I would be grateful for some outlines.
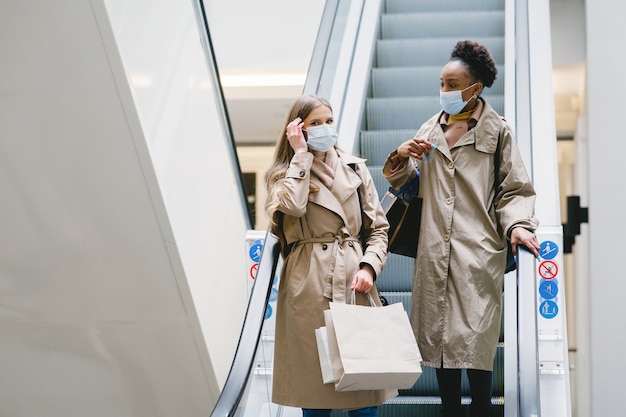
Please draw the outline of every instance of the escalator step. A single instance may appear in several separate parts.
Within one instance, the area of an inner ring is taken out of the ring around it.
[[[427,66],[425,67],[403,67],[381,68],[374,68],[372,72],[372,97],[376,98],[385,97],[439,96],[439,87],[441,70],[441,66]]]
[[[371,98],[366,100],[367,124],[367,130],[400,129],[414,129],[416,132],[420,125],[441,109],[439,97],[431,97],[392,98]]]
[[[398,147],[402,143],[414,137],[417,128],[413,129],[379,130],[362,131],[360,135],[361,157],[367,159],[367,164],[374,169],[381,169],[388,155]]]
[[[410,13],[400,14],[384,14],[381,18],[382,39],[432,38],[437,37],[450,37],[455,36],[465,39],[469,39],[485,37],[504,37],[504,10],[474,11],[450,11],[449,9],[441,12]],[[446,22],[445,26],[441,22]]]
[[[463,11],[490,10],[504,10],[505,0],[485,0],[477,1],[455,0],[438,1],[428,0],[386,0],[386,13],[404,13],[419,12],[442,11],[448,10]]]
[[[377,41],[377,67],[383,67],[439,66],[443,66],[448,60],[452,49],[459,40],[459,37],[445,37],[447,38],[386,40],[381,40]],[[504,61],[504,39],[501,37],[486,37],[474,39],[488,48],[497,64],[502,65]]]
[[[404,129],[417,129],[423,123],[429,119],[442,109],[439,102],[439,97],[414,97],[410,98],[370,98],[366,100],[367,130]],[[504,114],[504,97],[500,95],[483,94],[484,97],[498,113]]]
[[[373,68],[371,81],[372,89],[372,98],[411,97],[430,96],[439,98],[441,66],[427,66],[425,67],[407,67]],[[484,91],[493,95],[499,95],[504,94],[504,66],[498,66],[498,76],[492,87]]]
[[[411,291],[414,259],[409,257],[399,255],[390,253],[387,260],[387,264],[381,273],[380,277],[376,281],[378,289],[382,291],[395,292]]]

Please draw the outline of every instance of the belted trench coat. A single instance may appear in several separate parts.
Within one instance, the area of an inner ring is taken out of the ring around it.
[[[339,160],[331,189],[326,188],[311,171],[313,156],[310,152],[296,153],[291,162],[284,179],[273,185],[281,189],[278,211],[282,213],[282,231],[290,249],[281,269],[276,314],[275,343],[272,398],[273,403],[296,407],[311,408],[353,409],[377,405],[396,395],[398,391],[370,391],[336,392],[333,384],[323,384],[314,330],[325,325],[323,311],[329,309],[329,302],[345,302],[349,299],[352,279],[362,263],[370,264],[378,276],[387,258],[387,220],[380,206],[376,190],[363,159],[339,151]],[[363,218],[366,251],[362,251],[360,231]],[[357,293],[357,304],[367,303],[365,295]],[[310,182],[318,187],[320,191],[310,192]],[[363,212],[361,212],[357,188],[361,194]],[[373,298],[379,302],[374,288]]]
[[[438,148],[430,151],[430,160],[409,159],[403,167],[392,173],[389,158],[382,170],[392,187],[399,188],[418,168],[420,175],[420,195],[423,199],[421,226],[414,271],[412,305],[410,318],[423,359],[422,365],[434,367],[492,370],[500,332],[503,282],[506,257],[507,237],[513,227],[520,226],[534,231],[539,223],[534,216],[535,193],[510,128],[486,101],[476,126],[463,135],[450,149],[440,122],[441,113],[437,114],[421,126],[415,137],[427,139]],[[497,181],[495,159],[498,154],[500,159]],[[500,151],[496,153],[500,137]]]

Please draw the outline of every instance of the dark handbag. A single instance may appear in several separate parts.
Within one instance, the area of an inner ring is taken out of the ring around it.
[[[507,244],[507,258],[506,262],[505,273],[507,273],[516,270],[517,266],[517,263],[516,258],[513,253],[511,244],[509,241]]]
[[[416,170],[416,175],[397,191],[391,186],[381,200],[381,205],[389,223],[390,227],[388,233],[388,251],[392,253],[414,258],[416,258],[421,219],[422,199],[418,197],[419,185],[419,172]]]

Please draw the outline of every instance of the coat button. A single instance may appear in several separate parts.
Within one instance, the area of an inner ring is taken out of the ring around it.
[[[327,244],[323,244],[322,247],[323,250],[327,250],[328,247]]]
[[[450,236],[447,234],[445,235],[444,236],[444,240],[447,242],[451,241],[450,240]]]
[[[454,162],[449,162],[448,167],[451,169],[455,168],[454,167]]]
[[[452,198],[448,197],[447,199],[446,197],[446,201],[445,199],[447,205],[453,204],[452,203]]]
[[[299,174],[301,178],[305,177],[305,173],[306,174],[304,170],[301,170]]]

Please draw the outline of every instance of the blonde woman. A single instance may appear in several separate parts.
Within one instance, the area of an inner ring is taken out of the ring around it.
[[[377,416],[377,406],[390,397],[397,395],[397,391],[368,391],[336,392],[333,384],[323,384],[314,330],[324,325],[323,311],[329,309],[329,302],[346,302],[354,289],[359,304],[366,304],[365,293],[376,292],[374,282],[386,262],[388,223],[379,203],[379,198],[364,160],[341,151],[336,147],[337,137],[331,105],[323,98],[308,94],[296,100],[290,110],[275,151],[275,160],[266,177],[268,193],[266,208],[271,220],[271,231],[279,238],[284,263],[281,271],[277,307],[272,402],[303,409],[303,417],[329,417],[332,409],[347,409],[351,417]]]

